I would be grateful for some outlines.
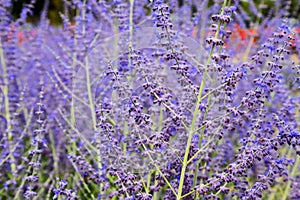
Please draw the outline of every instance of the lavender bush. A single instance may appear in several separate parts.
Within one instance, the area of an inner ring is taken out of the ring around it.
[[[12,1],[2,0],[0,6],[0,58],[1,62],[0,91],[0,169],[0,199],[110,199],[165,200],[214,199],[300,199],[300,93],[299,36],[295,29],[300,24],[288,16],[292,1],[276,1],[266,16],[261,14],[267,10],[263,1],[257,5],[251,0],[247,4],[255,17],[252,21],[239,0],[192,1],[184,0],[180,4],[175,0],[160,0],[64,1],[65,11],[59,15],[63,21],[63,27],[52,27],[47,19],[47,0],[39,24],[35,28],[25,21],[32,12],[35,1],[26,4],[19,18],[13,22],[10,13]],[[70,11],[76,12],[75,18],[70,18]],[[245,35],[239,34],[237,27],[244,30]]]

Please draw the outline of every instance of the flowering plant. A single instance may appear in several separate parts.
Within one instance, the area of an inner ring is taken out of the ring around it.
[[[268,17],[263,17],[264,3],[257,5],[250,1],[251,11],[258,17],[246,36],[243,26],[248,17],[239,1],[215,0],[211,6],[208,1],[171,1],[157,0],[150,1],[118,0],[109,1],[83,0],[64,1],[65,11],[60,14],[64,27],[51,27],[46,17],[48,8],[46,2],[38,26],[33,29],[27,28],[26,18],[34,7],[34,0],[26,5],[19,19],[12,21],[9,12],[11,1],[4,0],[0,7],[0,58],[1,62],[0,91],[0,153],[0,195],[2,199],[136,199],[144,200],[157,199],[299,199],[300,128],[300,93],[299,36],[288,14],[289,2],[284,9],[270,11]],[[76,11],[74,19],[69,18],[69,11]]]

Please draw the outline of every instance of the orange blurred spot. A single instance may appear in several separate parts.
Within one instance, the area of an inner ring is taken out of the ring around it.
[[[18,40],[18,44],[21,44],[25,39],[25,34],[22,32],[18,32],[17,35]]]

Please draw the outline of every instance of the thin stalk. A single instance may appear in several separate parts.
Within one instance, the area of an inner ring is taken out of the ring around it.
[[[75,81],[76,67],[78,62],[77,57],[77,50],[75,50],[72,56],[72,70],[71,85],[73,92],[71,92],[70,112],[70,122],[74,128],[76,123],[75,110],[75,105],[74,107],[75,101],[75,95],[74,91],[75,87],[74,83],[76,80]],[[50,136],[51,143],[54,144],[53,149],[54,169],[56,169],[56,173],[58,177],[59,176],[58,163],[59,158],[58,157],[56,154],[55,146],[55,142],[52,133]],[[71,144],[69,149],[69,153],[71,153],[71,152],[76,155],[77,146],[76,141],[77,140],[70,140]],[[78,44],[78,43],[76,35],[75,34],[74,39],[74,49],[78,49],[76,48]],[[78,173],[75,173],[74,178],[75,181],[79,180]],[[80,15],[79,14],[79,10],[77,8],[76,12],[76,16]],[[75,33],[76,34],[76,30]]]
[[[9,98],[8,92],[9,94],[8,84],[7,69],[7,65],[6,65],[4,53],[3,48],[2,40],[0,37],[0,56],[2,69],[3,77],[4,84],[2,88],[4,97],[5,117],[7,124],[7,135],[9,152],[9,156],[11,161],[10,164],[11,169],[12,173],[13,174],[16,170],[15,157],[14,159],[13,153],[11,148],[13,144],[12,128],[11,123],[11,117],[9,109],[10,105]],[[12,174],[12,179],[14,179],[14,174],[13,176]]]
[[[133,14],[134,4],[134,0],[129,0],[130,6],[129,21],[129,35],[130,33],[129,38],[129,51],[132,47],[132,43],[133,33]]]
[[[59,170],[58,163],[59,159],[56,151],[55,141],[52,130],[49,134],[49,136],[51,144],[51,149],[53,157],[53,162],[54,160],[53,164],[54,170],[57,177],[59,176]]]
[[[91,113],[91,115],[93,127],[94,132],[97,128],[96,127],[97,123],[96,118],[94,104],[93,97],[91,89],[91,84],[89,66],[89,60],[88,55],[85,55],[84,62],[85,62],[85,66],[86,84],[87,92],[89,104],[90,111]],[[86,36],[86,26],[85,21],[82,25],[82,32],[84,36],[85,38]],[[83,9],[82,12],[82,18],[84,22],[86,17],[85,14],[85,9]],[[86,0],[82,3],[85,5],[86,5]]]
[[[133,12],[134,4],[134,0],[129,0],[130,5],[129,20],[129,36],[128,55],[128,60],[131,66],[131,52],[132,46],[133,30]],[[128,123],[126,120],[124,123],[124,132],[125,138],[129,132]],[[123,150],[125,156],[127,150],[127,146],[126,142],[124,143],[123,144]],[[115,49],[117,49],[117,46],[116,46],[115,45]],[[116,44],[117,45],[117,42]]]
[[[197,183],[198,171],[200,164],[201,160],[199,159],[196,164],[196,168],[195,170],[193,184],[193,188]],[[201,147],[204,133],[205,128],[204,130],[204,127],[201,131],[199,141],[199,148]],[[207,107],[204,114],[203,120],[204,122],[207,118],[207,117],[209,110]],[[211,95],[208,96],[207,105],[210,105],[211,97]],[[216,74],[214,72],[213,84],[212,82],[212,84],[214,88]],[[202,173],[204,172],[205,168],[205,166],[202,171]],[[208,164],[205,161],[204,165]]]
[[[84,60],[85,64],[85,65],[86,85],[88,97],[89,104],[89,108],[91,113],[92,123],[94,133],[97,129],[97,125],[96,114],[95,110],[93,97],[91,87],[91,82],[90,77],[91,77],[90,73],[89,64],[88,50],[86,46],[85,48],[85,52],[86,52]],[[84,40],[86,40],[86,11],[85,6],[87,2],[86,0],[83,1],[84,8],[82,11],[82,17],[83,21],[82,28],[82,33],[84,37]],[[101,154],[99,149],[97,149],[97,158],[98,156],[97,162],[99,174],[101,174],[102,165],[101,160],[100,154]],[[101,184],[99,184],[99,191],[101,191]]]
[[[210,51],[209,57],[208,57],[205,69],[201,82],[198,95],[197,94],[197,98],[195,108],[193,114],[192,122],[190,127],[189,129],[189,133],[185,151],[183,163],[181,172],[180,177],[180,181],[178,189],[177,198],[177,200],[180,200],[182,195],[182,191],[184,182],[185,174],[188,163],[188,157],[191,144],[194,131],[196,123],[198,116],[199,109],[198,109],[201,102],[200,99],[201,99],[208,70],[208,65],[210,64],[212,55],[215,47],[215,45],[213,45]],[[219,34],[221,23],[220,25],[220,21],[218,24],[218,28],[215,35],[215,38],[217,38]],[[227,3],[227,0],[224,0],[224,2],[222,8],[221,14],[224,14],[224,9]]]
[[[156,171],[150,171],[147,176],[147,184],[145,189],[148,194],[150,191],[151,180],[152,174],[156,174],[154,172]]]
[[[128,122],[126,120],[124,123],[124,129],[123,133],[125,137],[126,138],[129,132]],[[125,141],[123,144],[123,151],[124,155],[126,155],[127,149],[127,144]]]
[[[75,71],[77,63],[77,51],[74,51],[72,58],[72,71],[71,84],[73,88],[75,86],[73,86],[75,79]],[[74,92],[72,92],[71,95],[71,99],[70,116],[70,120],[73,125],[75,125],[75,115],[74,98]],[[78,37],[74,37],[74,48],[76,47],[78,43],[77,38]],[[79,13],[77,9],[76,15],[80,14]],[[74,147],[74,144],[73,145]]]
[[[91,115],[93,124],[93,130],[95,131],[97,129],[96,125],[97,127],[97,122],[95,112],[94,102],[92,92],[90,83],[91,83],[90,79],[89,64],[89,60],[87,56],[85,58],[85,62],[86,68],[85,66],[86,80],[86,84],[88,95],[90,111],[91,111]]]
[[[153,195],[153,200],[158,200],[159,198],[159,192],[155,191]],[[154,185],[158,184],[157,183],[157,180],[155,179],[154,180]],[[156,173],[155,171],[153,175],[155,177]]]

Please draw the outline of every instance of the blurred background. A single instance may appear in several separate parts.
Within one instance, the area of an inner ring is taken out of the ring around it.
[[[33,2],[33,12],[30,17],[28,17],[27,21],[33,24],[38,24],[43,9],[46,8],[47,12],[47,17],[52,25],[57,26],[61,25],[62,23],[59,13],[67,9],[70,15],[70,20],[74,16],[76,12],[74,10],[70,10],[70,7],[65,5],[71,0],[35,0],[37,1],[29,0],[12,0],[12,6],[10,11],[15,20],[16,19],[19,18],[22,10],[25,5]],[[299,6],[300,4],[300,0],[264,0],[264,8],[262,9],[262,13],[264,16],[269,15],[270,11],[283,9],[288,10],[288,17],[291,18],[300,19],[300,14],[299,16],[300,10]],[[250,17],[249,21],[255,21],[256,17],[251,11],[251,3],[253,6],[253,2],[257,6],[262,3],[263,0],[240,0],[240,4],[243,9],[247,12]],[[178,6],[182,7],[186,1],[191,5],[192,14],[193,13],[197,12],[196,7],[192,5],[197,1],[202,1],[200,0],[178,0]],[[207,6],[212,6],[215,0],[210,0]],[[102,1],[111,3],[116,0],[102,0]],[[145,4],[145,10],[148,10],[147,4]],[[248,21],[247,24],[251,24]]]

